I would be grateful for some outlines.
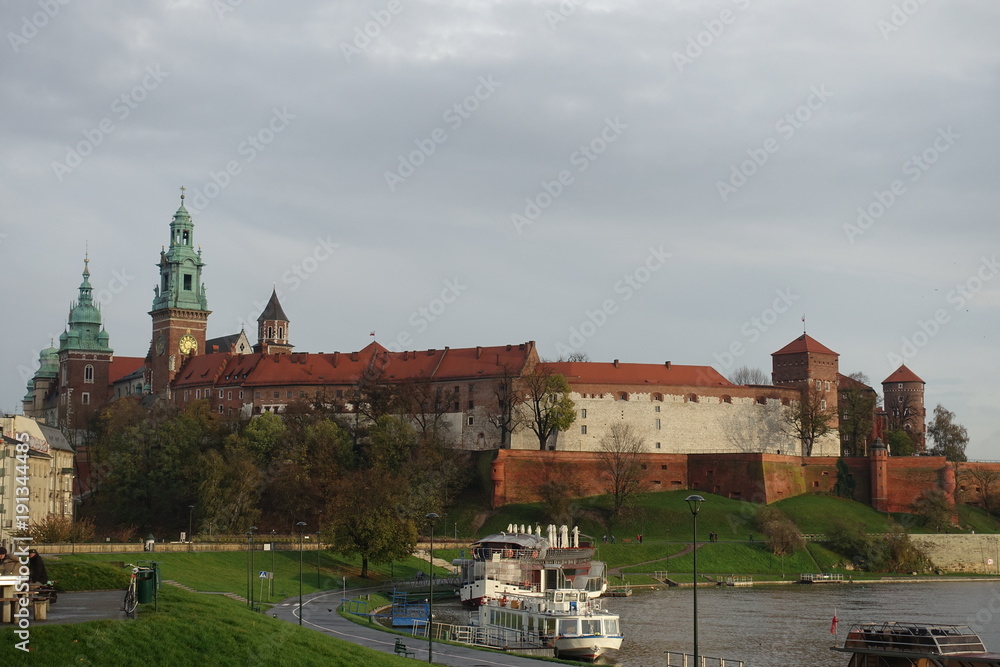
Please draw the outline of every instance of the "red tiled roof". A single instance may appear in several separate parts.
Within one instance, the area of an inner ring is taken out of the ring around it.
[[[871,391],[875,390],[868,385],[855,379],[841,373],[838,373],[838,389],[853,388],[859,388]]]
[[[144,366],[145,360],[141,357],[134,357],[114,356],[111,361],[108,372],[109,374],[109,384],[112,384],[135,371]]]
[[[551,362],[544,365],[554,372],[564,375],[570,384],[605,384],[687,386],[735,386],[711,366],[672,365],[668,367],[664,364],[613,363],[607,362]]]
[[[902,365],[882,382],[884,384],[893,383],[914,382],[925,384],[927,384],[905,365]]]
[[[804,334],[776,352],[772,353],[772,356],[787,354],[793,354],[805,352],[826,354],[839,355],[806,334]]]
[[[203,386],[207,384],[213,384],[226,363],[230,358],[229,353],[211,353],[191,356],[186,359],[174,379],[173,384],[174,388],[189,386]]]

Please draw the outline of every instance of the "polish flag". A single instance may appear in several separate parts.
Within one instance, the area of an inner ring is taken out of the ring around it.
[[[832,619],[830,631],[831,634],[836,634],[836,631],[839,620],[835,612]]]

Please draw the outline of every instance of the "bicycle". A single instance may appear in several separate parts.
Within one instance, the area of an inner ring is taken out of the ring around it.
[[[125,613],[127,617],[135,618],[135,611],[138,605],[137,586],[139,568],[131,563],[125,565],[131,568],[131,574],[129,584],[126,590],[122,609]]]

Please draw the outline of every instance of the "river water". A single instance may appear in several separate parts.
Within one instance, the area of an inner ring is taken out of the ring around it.
[[[757,586],[750,588],[698,588],[700,655],[744,661],[745,667],[846,667],[849,655],[829,650],[836,642],[841,647],[850,624],[865,621],[903,621],[948,624],[968,624],[981,636],[988,650],[1000,651],[1000,582],[947,582]],[[692,652],[692,589],[687,588],[637,593],[629,598],[604,598],[604,608],[620,615],[625,637],[621,650],[608,655],[601,663],[626,667],[661,667],[666,664],[665,651]],[[839,622],[836,638],[829,632],[835,609]],[[458,611],[456,602],[454,610],[441,608],[443,615]]]

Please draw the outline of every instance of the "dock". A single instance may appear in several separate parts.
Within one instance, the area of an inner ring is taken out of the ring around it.
[[[835,583],[848,583],[848,580],[845,580],[843,574],[821,573],[802,573],[799,577],[799,583],[806,584]]]
[[[622,585],[620,586],[608,586],[602,597],[631,597],[633,592],[631,585]]]

